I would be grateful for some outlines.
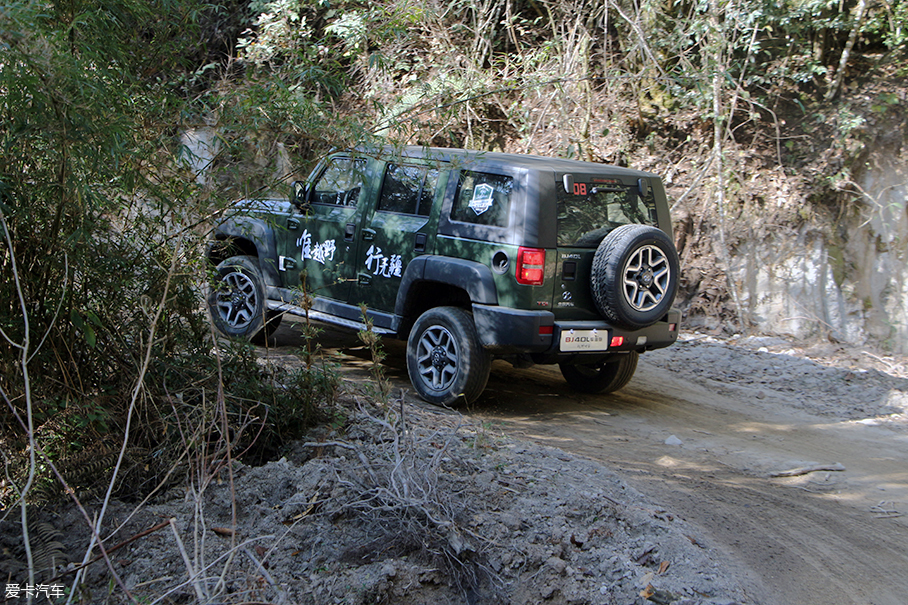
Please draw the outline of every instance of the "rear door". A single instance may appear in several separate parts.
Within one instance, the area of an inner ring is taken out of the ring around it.
[[[420,165],[409,160],[386,164],[380,191],[375,202],[366,209],[357,258],[356,282],[349,301],[354,304],[364,303],[371,309],[388,312],[393,312],[404,269],[412,259],[423,254],[431,253],[434,247],[434,230],[429,228],[436,197],[443,191],[444,183],[440,182],[441,171],[437,165]]]
[[[658,226],[655,203],[651,192],[645,199],[640,196],[636,184],[626,184],[621,179],[600,175],[582,175],[574,173],[571,191],[567,192],[562,185],[562,175],[555,175],[559,179],[557,207],[557,263],[553,308],[556,318],[562,320],[597,320],[601,318],[596,311],[590,288],[591,267],[596,250],[602,240],[614,229],[624,224],[641,224]]]

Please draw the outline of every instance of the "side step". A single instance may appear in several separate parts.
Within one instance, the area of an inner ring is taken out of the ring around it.
[[[303,308],[293,304],[274,300],[267,300],[267,306],[269,310],[287,313],[292,315],[311,319],[325,323],[355,330],[365,330],[366,326],[364,323],[338,317],[310,309],[308,312]],[[371,331],[380,335],[395,335],[394,331],[389,329],[373,326]]]

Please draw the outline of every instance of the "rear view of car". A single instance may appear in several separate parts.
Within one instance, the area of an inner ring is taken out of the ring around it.
[[[363,307],[375,332],[407,340],[407,365],[415,390],[424,400],[444,405],[477,399],[485,388],[493,357],[508,360],[519,366],[557,363],[571,387],[584,392],[611,392],[624,386],[633,376],[640,352],[671,345],[677,338],[680,313],[671,307],[680,275],[665,192],[657,175],[600,164],[527,155],[413,147],[401,150],[343,151],[326,156],[305,183],[295,183],[290,200],[243,202],[236,213],[218,225],[209,259],[218,276],[209,300],[216,324],[227,336],[266,337],[285,312],[361,330]]]

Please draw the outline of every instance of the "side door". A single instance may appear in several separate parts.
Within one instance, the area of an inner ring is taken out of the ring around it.
[[[352,304],[365,303],[371,310],[393,312],[402,275],[408,264],[415,257],[432,252],[434,248],[434,230],[430,228],[430,222],[437,222],[436,197],[443,194],[444,186],[442,176],[448,174],[436,165],[423,165],[402,162],[386,164],[379,194],[375,204],[367,210],[359,249],[356,286],[349,299]]]
[[[357,243],[356,235],[360,225],[372,175],[371,163],[363,158],[335,156],[329,158],[310,186],[305,209],[288,217],[279,264],[286,288],[302,288],[313,296],[346,301],[355,278]]]

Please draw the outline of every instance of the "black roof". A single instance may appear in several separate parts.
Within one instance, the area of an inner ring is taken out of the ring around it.
[[[606,164],[559,158],[555,158],[535,155],[472,150],[416,146],[397,148],[388,146],[381,153],[409,157],[431,159],[447,162],[498,164],[541,170],[553,171],[557,173],[591,173],[606,172],[612,175],[621,175],[633,177],[653,176],[647,172]]]

